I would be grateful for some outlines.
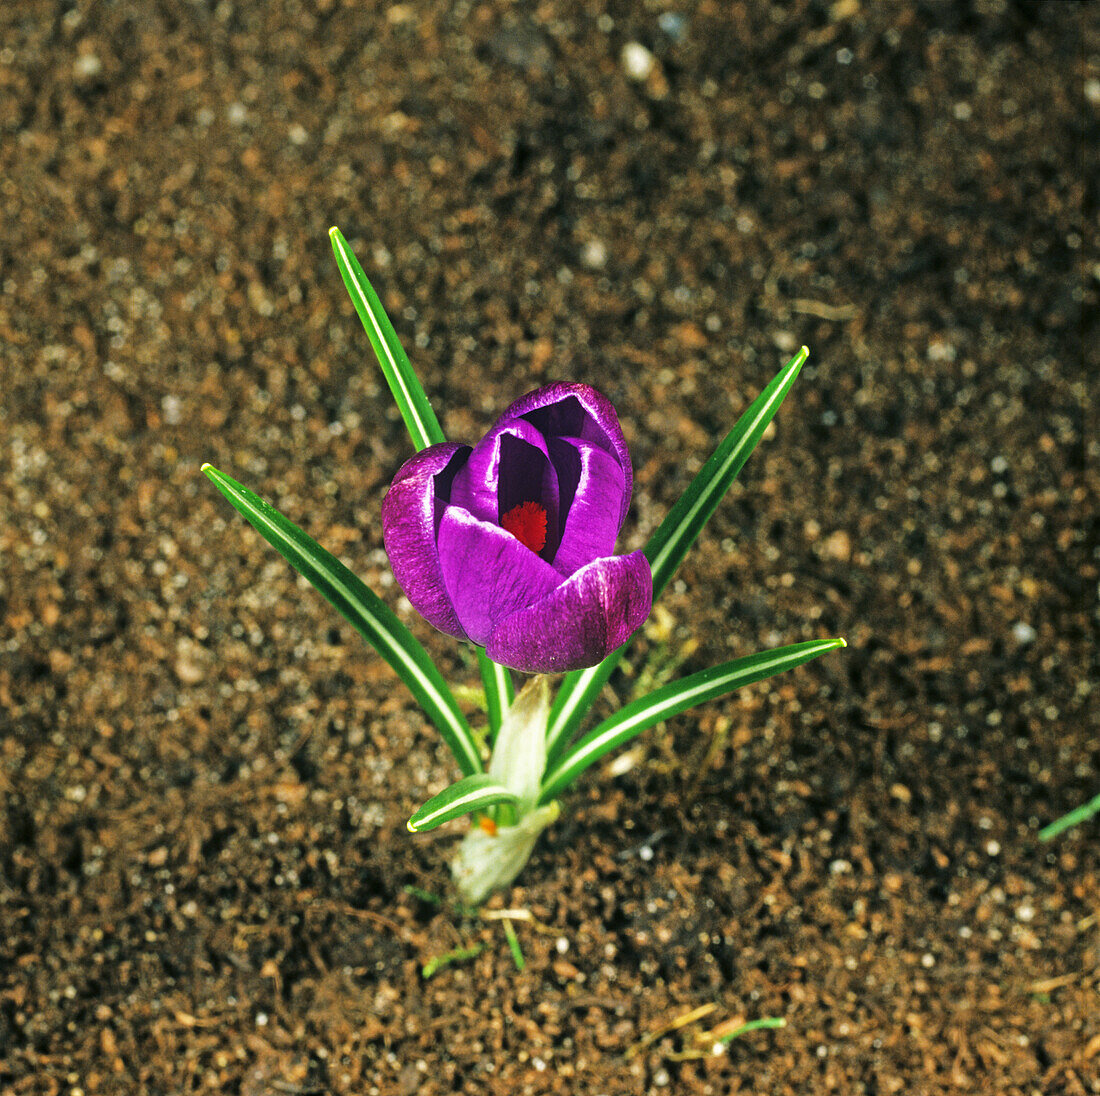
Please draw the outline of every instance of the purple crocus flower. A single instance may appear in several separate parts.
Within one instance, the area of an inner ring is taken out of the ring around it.
[[[526,672],[557,672],[593,666],[628,639],[647,617],[653,600],[650,564],[641,550],[621,557],[611,554],[630,502],[632,474],[628,451],[613,407],[598,391],[580,383],[557,383],[533,391],[511,405],[476,447],[447,443],[433,445],[407,461],[397,473],[382,506],[384,544],[395,576],[414,607],[439,630],[482,646],[493,661]]]

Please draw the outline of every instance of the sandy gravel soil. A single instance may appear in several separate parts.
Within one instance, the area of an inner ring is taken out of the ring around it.
[[[994,0],[363,2],[359,0],[8,0],[0,15],[0,1094],[651,1094],[1100,1094],[1100,860],[1096,820],[1046,846],[1038,828],[1100,790],[1097,693],[1098,441],[1087,391],[1096,374],[1096,155],[1100,101],[1100,13],[1096,4]],[[612,688],[621,701],[658,658],[683,655],[685,672],[765,646],[842,633],[850,649],[668,723],[616,768],[591,771],[499,910],[512,907],[527,969],[517,973],[499,920],[468,918],[406,889],[443,894],[454,833],[411,839],[403,819],[456,774],[445,751],[390,670],[238,519],[197,470],[209,459],[276,502],[388,597],[457,682],[475,681],[472,655],[412,618],[388,574],[377,517],[387,482],[410,449],[340,282],[325,235],[340,224],[375,280],[452,438],[475,439],[514,396],[556,377],[597,383],[620,409],[638,480],[622,546],[640,547],[734,418],[801,342],[814,354],[769,436],[700,540]],[[709,1053],[716,1032],[764,1016],[787,1020]],[[421,965],[453,948],[481,949],[424,980]]]

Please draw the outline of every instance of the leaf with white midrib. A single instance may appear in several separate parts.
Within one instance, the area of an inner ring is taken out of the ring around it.
[[[758,653],[701,671],[667,685],[625,706],[568,749],[563,756],[548,772],[542,783],[539,802],[546,802],[558,794],[586,769],[606,754],[629,741],[653,725],[707,701],[715,699],[747,684],[763,680],[785,670],[793,668],[829,651],[846,645],[843,639],[836,638],[801,643]]]
[[[719,445],[649,540],[644,550],[653,572],[653,597],[655,601],[673,575],[706,522],[734,481],[792,386],[809,353],[803,346],[753,402]],[[551,713],[547,737],[550,764],[561,755],[578,724],[614,670],[626,649],[625,644],[594,667],[567,674],[560,687]]]
[[[265,539],[335,607],[398,673],[442,735],[464,773],[475,773],[482,769],[478,751],[469,727],[448,686],[422,646],[394,614],[354,573],[271,505],[224,473],[207,464],[201,468],[228,500]]]
[[[415,445],[420,450],[445,440],[441,427],[377,294],[371,285],[352,250],[338,228],[333,226],[329,231],[330,240],[345,285],[374,350],[385,377]]]
[[[366,276],[357,258],[338,227],[329,229],[330,242],[346,288],[378,360],[381,369],[415,446],[418,451],[446,440],[434,411],[377,293]],[[491,661],[479,647],[478,660],[486,694],[490,739],[498,732],[504,714],[513,698],[513,686],[507,670]]]
[[[500,804],[516,805],[517,797],[488,773],[475,773],[458,781],[431,798],[410,817],[406,824],[409,832],[421,832],[435,828],[451,820]]]

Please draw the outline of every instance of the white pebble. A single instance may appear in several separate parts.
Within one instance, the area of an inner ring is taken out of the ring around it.
[[[624,45],[621,52],[621,62],[628,78],[637,81],[644,81],[654,69],[656,60],[652,53],[639,42],[631,41]]]
[[[1012,628],[1012,633],[1015,640],[1021,644],[1029,644],[1035,641],[1037,637],[1037,630],[1025,621],[1019,621],[1014,624]]]
[[[608,258],[607,247],[599,240],[594,239],[586,242],[582,251],[582,261],[585,266],[591,269],[601,269],[606,265]]]
[[[78,58],[73,66],[75,75],[82,78],[90,78],[98,75],[101,73],[103,66],[99,57],[93,54],[87,54]]]

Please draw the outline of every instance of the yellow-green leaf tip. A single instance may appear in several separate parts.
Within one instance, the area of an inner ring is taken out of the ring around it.
[[[200,467],[200,471],[204,474],[211,470],[215,470],[212,465],[208,462],[204,462]]]

